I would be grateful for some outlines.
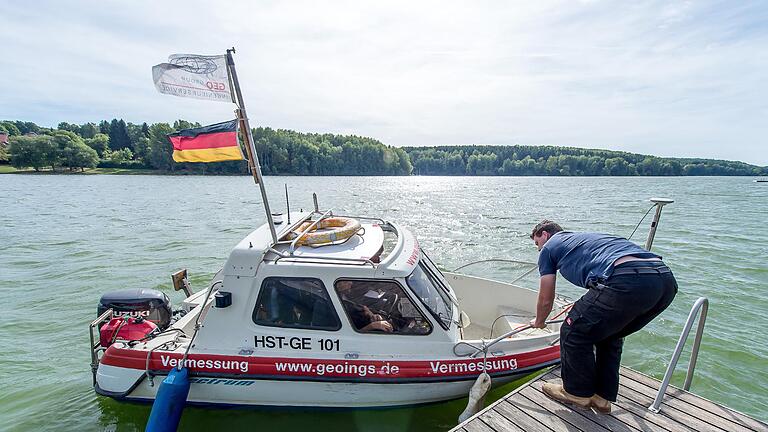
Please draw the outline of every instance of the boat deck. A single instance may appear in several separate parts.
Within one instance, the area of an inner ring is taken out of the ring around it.
[[[659,415],[649,410],[661,382],[624,366],[620,371],[621,378],[618,398],[610,415],[603,415],[588,411],[572,409],[547,397],[540,389],[545,382],[561,383],[559,366],[510,393],[471,418],[455,427],[452,431],[470,432],[543,431],[761,431],[768,432],[767,424],[673,386],[668,387]]]

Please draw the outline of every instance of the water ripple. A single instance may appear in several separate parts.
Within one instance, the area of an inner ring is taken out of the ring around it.
[[[622,363],[661,378],[691,304],[701,295],[710,298],[710,313],[692,391],[762,419],[768,418],[767,337],[762,324],[768,305],[768,233],[765,229],[768,189],[745,178],[545,178],[370,177],[269,177],[265,179],[273,210],[285,210],[283,184],[288,184],[292,210],[313,208],[312,192],[317,192],[322,209],[332,205],[338,213],[388,217],[413,230],[441,267],[451,269],[471,261],[492,258],[511,258],[534,261],[538,255],[528,236],[533,225],[545,217],[558,220],[568,229],[629,234],[648,207],[649,196],[670,196],[678,201],[665,209],[654,246],[677,275],[681,290],[671,307],[642,331],[628,338]],[[221,266],[233,245],[265,220],[250,177],[66,176],[2,176],[3,194],[0,198],[3,250],[0,262],[0,287],[6,298],[0,305],[0,374],[2,420],[17,430],[102,430],[119,426],[119,430],[142,430],[150,408],[145,405],[124,404],[94,395],[91,384],[85,323],[94,317],[100,294],[121,288],[160,288],[177,303],[181,297],[171,289],[169,274],[184,266],[189,269],[193,286],[202,287]],[[183,424],[194,430],[249,428],[257,423],[265,429],[358,428],[372,423],[399,430],[444,430],[453,425],[464,404],[460,400],[418,409],[335,413],[264,413],[257,410],[213,410],[194,408],[185,413]],[[469,270],[488,277],[509,279],[520,273],[520,266],[495,264]],[[583,291],[561,282],[558,292],[576,299]],[[681,385],[686,369],[683,361],[672,382]],[[642,244],[647,228],[645,224],[633,238]],[[536,287],[536,275],[528,275],[522,283]],[[169,196],[182,211],[168,212]]]

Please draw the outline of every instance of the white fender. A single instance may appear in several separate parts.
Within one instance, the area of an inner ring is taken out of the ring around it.
[[[460,414],[459,419],[460,423],[471,417],[484,407],[485,397],[491,386],[491,377],[486,373],[484,372],[480,374],[475,382],[472,386],[469,393],[469,398],[467,406],[464,411]]]

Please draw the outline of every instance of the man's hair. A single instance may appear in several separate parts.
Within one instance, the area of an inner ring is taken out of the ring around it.
[[[537,236],[541,235],[542,231],[547,231],[551,235],[557,232],[563,231],[563,228],[557,223],[550,220],[544,219],[534,227],[530,237],[532,239]]]

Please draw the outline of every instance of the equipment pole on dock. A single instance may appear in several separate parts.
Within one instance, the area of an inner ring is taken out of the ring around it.
[[[259,186],[273,242],[274,244],[278,241],[273,219],[261,173],[260,166],[251,130],[246,112],[245,105],[242,95],[236,71],[232,54],[236,50],[233,48],[227,50],[227,66],[235,93],[236,97],[237,111],[238,119],[244,132],[244,136],[246,141],[246,152],[248,156],[250,169],[255,181]]]

